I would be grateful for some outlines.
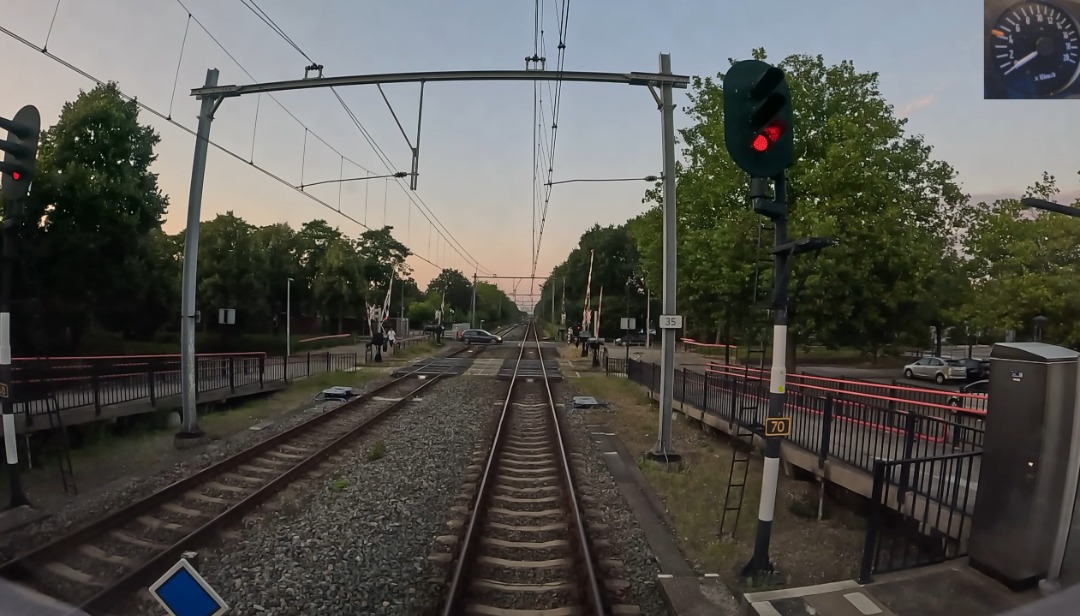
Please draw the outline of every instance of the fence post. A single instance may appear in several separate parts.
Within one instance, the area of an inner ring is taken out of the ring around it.
[[[326,361],[325,372],[331,372],[331,354],[328,350],[326,353]]]
[[[833,411],[834,401],[830,394],[825,400],[826,400],[822,424],[822,429],[819,455],[818,466],[823,470],[830,453],[831,437],[831,432],[833,417]]]
[[[258,358],[259,380],[260,390],[264,387],[265,361],[265,356],[261,356]]]
[[[100,377],[96,364],[91,364],[91,379],[93,396],[95,411],[95,416],[100,416],[101,412],[100,387]]]
[[[910,485],[911,465],[910,461],[913,457],[914,444],[917,422],[918,417],[912,413],[907,413],[905,424],[904,449],[903,458],[901,462],[901,470],[899,484],[897,488],[897,504],[903,504],[905,500],[908,487]]]
[[[686,397],[686,381],[687,373],[689,370],[688,368],[684,367],[682,371],[682,384],[679,401],[685,411]]]
[[[229,381],[230,392],[235,393],[235,361],[233,356],[229,356],[227,369],[228,373]]]
[[[156,407],[155,377],[155,371],[152,365],[148,367],[147,377],[148,379],[148,388],[150,403],[152,408]]]
[[[730,398],[729,407],[729,429],[732,435],[735,435],[736,417],[738,406],[738,401],[740,382],[735,376],[730,376],[728,380],[730,384],[729,393]]]
[[[875,460],[873,467],[873,484],[871,500],[871,509],[867,524],[863,553],[858,580],[859,584],[866,584],[872,582],[872,575],[877,555],[878,546],[883,523],[882,508],[882,498],[885,476],[885,461]]]
[[[708,413],[708,402],[709,380],[709,375],[708,371],[703,372],[702,387],[702,402],[701,409],[703,413]]]
[[[311,354],[309,351],[306,355],[306,376],[311,376]]]

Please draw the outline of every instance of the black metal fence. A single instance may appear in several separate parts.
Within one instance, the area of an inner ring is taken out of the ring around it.
[[[147,356],[124,358],[74,358],[26,360],[13,364],[12,392],[17,413],[27,413],[27,422],[31,423],[34,416],[48,412],[51,397],[56,400],[56,408],[62,410],[92,406],[98,415],[105,406],[146,399],[154,406],[159,399],[180,394],[181,369],[179,356]],[[328,372],[346,370],[357,366],[357,353],[316,352],[288,357],[270,357],[260,354],[198,355],[195,377],[197,393],[226,389],[234,392],[239,388],[256,386]]]
[[[874,484],[860,573],[860,583],[871,582],[873,574],[900,570],[941,562],[966,555],[968,532],[976,498],[977,474],[982,452],[976,451],[929,457],[875,462],[873,472]]]
[[[787,410],[792,420],[790,442],[825,459],[836,459],[871,473],[874,461],[880,459],[904,459],[942,455],[981,448],[984,431],[980,426],[900,410],[831,394],[822,396],[809,394],[793,387],[787,395]],[[705,373],[676,369],[673,400],[693,405],[707,413],[752,429],[761,430],[768,405],[768,382],[764,379]],[[660,365],[630,359],[628,366],[628,378],[657,392],[660,384]]]
[[[966,521],[973,508],[978,464],[984,435],[981,426],[903,410],[842,394],[813,395],[811,390],[793,388],[787,393],[786,410],[791,419],[791,433],[785,440],[817,456],[821,465],[830,460],[840,461],[874,476],[872,503],[878,520],[869,526],[866,542],[873,545],[866,575],[946,559],[962,554],[966,549]],[[754,375],[716,374],[677,369],[674,373],[673,401],[694,406],[711,415],[761,434],[768,406],[768,380]],[[656,392],[660,389],[660,365],[632,359],[625,366],[627,378]],[[609,370],[613,372],[622,367],[609,357]]]

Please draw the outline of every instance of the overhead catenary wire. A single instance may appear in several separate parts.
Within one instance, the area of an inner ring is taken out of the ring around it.
[[[533,261],[533,270],[532,275],[534,276],[546,224],[548,207],[550,203],[551,183],[554,171],[554,160],[558,131],[558,120],[561,107],[562,80],[561,75],[565,67],[565,53],[569,14],[570,0],[563,0],[561,15],[558,16],[559,40],[556,71],[559,75],[556,80],[554,98],[552,102],[552,134],[551,145],[549,149],[548,179],[542,209],[536,248]]]
[[[449,230],[420,196],[408,190],[399,178],[395,178],[396,183],[411,203],[417,206],[429,223],[438,225],[437,232],[450,242],[455,251],[475,268],[490,273],[489,269],[482,266]],[[371,147],[385,167],[389,174],[396,174],[400,171],[393,165],[389,158],[335,88],[330,88],[333,94],[361,134]],[[316,64],[314,60],[296,44],[294,40],[253,0],[240,0],[262,21],[289,44],[294,50],[309,62]],[[396,121],[396,115],[384,93],[384,99]]]
[[[0,24],[0,33],[36,51],[88,80],[100,85],[107,85],[107,81],[99,78],[85,70],[62,58],[48,51]],[[210,138],[208,144],[237,160],[244,163],[286,187],[332,211],[336,211],[332,205],[310,193],[306,193],[293,185],[287,180],[267,169],[245,159],[240,155]],[[195,130],[167,117],[165,113],[122,91],[118,90],[120,95],[133,102],[142,109],[195,137]],[[343,212],[339,212],[340,216],[366,229],[371,230],[366,224]],[[417,253],[412,254],[419,259],[433,266],[438,267],[435,263],[428,258]]]

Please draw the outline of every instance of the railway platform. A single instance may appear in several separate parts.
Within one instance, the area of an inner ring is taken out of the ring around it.
[[[994,616],[1038,600],[1041,596],[1037,590],[1015,593],[968,567],[964,559],[906,572],[884,575],[871,584],[861,585],[854,581],[844,581],[814,586],[748,594],[744,595],[747,616],[802,616],[815,613],[824,616]]]

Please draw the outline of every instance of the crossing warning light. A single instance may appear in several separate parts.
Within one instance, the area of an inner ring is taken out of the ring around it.
[[[794,163],[792,112],[789,89],[782,71],[778,68],[757,60],[748,60],[735,63],[724,77],[723,86],[725,125],[725,145],[734,162],[752,177],[772,179]]]

